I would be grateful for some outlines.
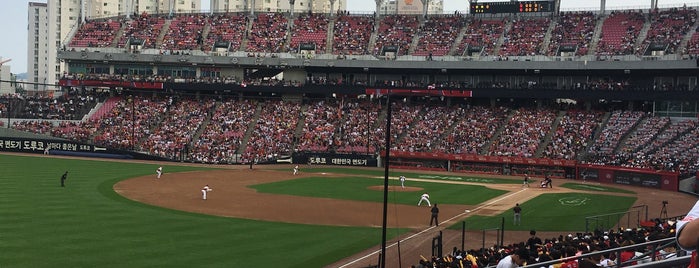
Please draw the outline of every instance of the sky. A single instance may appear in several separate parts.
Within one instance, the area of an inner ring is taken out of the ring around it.
[[[9,59],[13,60],[5,64],[4,67],[11,66],[11,72],[15,74],[27,72],[27,30],[28,4],[30,0],[2,0],[2,8],[0,8],[0,24],[3,41],[0,41],[0,55],[4,60]],[[599,9],[600,0],[562,0],[562,10],[572,9],[585,10]],[[373,12],[375,8],[375,0],[348,0],[348,10],[358,12]],[[606,0],[607,4],[607,9],[614,7],[649,7],[651,0]],[[467,10],[468,0],[443,0],[445,13],[453,13],[453,11],[463,11]],[[680,6],[685,3],[689,6],[699,6],[699,0],[659,0],[659,7],[670,6]],[[210,0],[202,0],[202,6],[207,10],[209,6]],[[34,2],[46,2],[46,0],[32,0]],[[492,0],[481,0],[478,2],[492,2]]]

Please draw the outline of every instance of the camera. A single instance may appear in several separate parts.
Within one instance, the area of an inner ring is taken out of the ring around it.
[[[667,205],[669,203],[667,202],[669,201],[666,200],[662,201],[663,206],[664,205]]]

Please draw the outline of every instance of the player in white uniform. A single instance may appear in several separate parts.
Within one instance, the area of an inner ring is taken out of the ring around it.
[[[295,175],[299,172],[298,171],[299,168],[297,164],[293,169],[293,175]]]
[[[162,174],[162,166],[161,166],[156,170],[157,176],[158,180],[161,176]]]
[[[427,192],[423,194],[422,194],[421,198],[418,203],[418,206],[420,206],[423,201],[426,201],[428,206],[431,206],[428,193]]]
[[[213,189],[208,186],[208,185],[209,184],[205,185],[201,191],[202,193],[202,198],[203,200],[207,200],[207,193],[213,190]]]
[[[405,188],[404,184],[406,179],[404,175],[403,177],[402,174],[399,178],[401,185],[402,188]]]

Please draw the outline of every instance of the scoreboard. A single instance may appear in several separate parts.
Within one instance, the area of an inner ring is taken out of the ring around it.
[[[554,1],[533,1],[513,2],[507,1],[509,2],[491,2],[475,3],[471,3],[470,8],[470,14],[477,14],[488,13],[492,14],[503,13],[520,13],[543,12],[552,12],[554,8]]]

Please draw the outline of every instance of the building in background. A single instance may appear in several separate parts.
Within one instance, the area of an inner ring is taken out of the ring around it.
[[[423,14],[424,11],[423,0],[384,0],[379,8],[380,14],[384,15],[397,14]],[[443,4],[443,0],[424,0],[429,2],[427,9],[427,14],[442,14],[444,9]]]
[[[0,81],[15,81],[16,78],[11,74],[11,66],[6,63],[12,59],[4,59],[0,57]],[[6,94],[15,93],[15,82],[0,82],[0,95]]]
[[[47,3],[29,2],[28,10],[27,59],[27,81],[35,84],[27,84],[24,88],[29,91],[43,91],[47,90],[47,86],[39,84],[45,84],[49,82],[51,77],[55,76],[52,70],[56,67],[54,62],[48,60],[49,56],[49,44],[48,35],[49,29],[48,12]]]
[[[262,12],[287,11],[291,10],[291,5],[288,0],[211,0],[210,10],[214,12],[236,12],[249,11],[251,6],[254,6],[254,10]],[[348,0],[334,0],[334,4],[329,0],[294,0],[294,12],[299,13],[311,11],[315,13],[333,13],[339,10],[346,10]]]

